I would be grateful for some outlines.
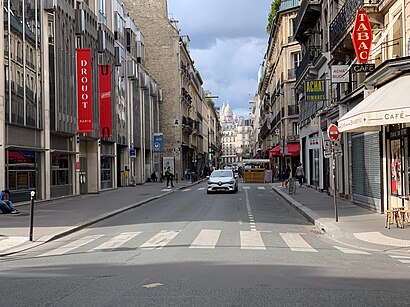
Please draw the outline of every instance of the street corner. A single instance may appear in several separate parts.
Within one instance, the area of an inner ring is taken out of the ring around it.
[[[357,232],[352,235],[358,240],[364,242],[369,243],[373,245],[394,248],[410,248],[410,240],[396,237],[395,238],[394,234],[389,234],[383,233],[379,231],[375,231],[371,232]]]

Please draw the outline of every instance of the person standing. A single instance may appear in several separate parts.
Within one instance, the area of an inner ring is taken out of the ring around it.
[[[14,214],[18,214],[19,212],[18,210],[14,208],[13,204],[9,199],[9,190],[5,189],[0,192],[0,209],[3,213],[8,214],[6,213]]]
[[[299,186],[302,187],[303,183],[304,174],[304,170],[302,164],[303,163],[299,163],[298,167],[296,169],[296,178],[297,178],[299,182]]]
[[[167,188],[174,187],[173,182],[173,174],[171,172],[170,167],[169,167],[166,169],[165,176],[167,180]],[[171,182],[171,187],[170,185]]]

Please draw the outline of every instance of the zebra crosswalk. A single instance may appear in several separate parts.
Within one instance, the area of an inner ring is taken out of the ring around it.
[[[66,243],[61,246],[57,246],[35,257],[57,256],[76,252],[87,253],[114,251],[124,246],[129,250],[135,249],[144,250],[158,250],[167,247],[174,248],[172,247],[195,249],[203,249],[214,250],[218,248],[218,244],[224,234],[222,230],[218,229],[202,229],[193,236],[189,232],[189,240],[185,235],[181,239],[177,240],[172,243],[175,238],[181,234],[182,230],[163,230],[155,233],[139,231],[131,232],[124,232],[113,236],[97,234],[85,236],[67,243],[65,238],[52,244]],[[272,232],[268,232],[239,230],[239,246],[236,246],[241,250],[265,251],[270,249],[279,248],[265,243],[273,239],[277,241],[281,240],[281,246],[287,247],[291,252],[298,253],[318,253],[320,249],[319,247],[314,248],[312,243],[308,243],[306,234],[288,232],[276,234]],[[358,250],[350,249],[337,246],[333,246],[335,252],[341,252],[345,254],[370,255],[369,253]]]

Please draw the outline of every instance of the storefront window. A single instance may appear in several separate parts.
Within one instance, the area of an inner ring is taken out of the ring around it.
[[[112,172],[111,168],[112,164],[111,162],[112,158],[110,157],[101,157],[101,188],[103,189],[112,187]]]
[[[11,190],[19,190],[36,189],[36,156],[35,152],[29,151],[7,151],[7,159],[6,166],[7,170],[8,188]]]
[[[400,139],[395,139],[397,140],[391,140],[391,168],[390,166],[391,174],[391,194],[394,195],[402,195],[402,173],[401,175],[402,169],[401,157],[400,144]]]
[[[69,167],[69,156],[63,154],[53,153],[51,157],[52,169],[52,180],[51,184],[54,186],[59,185],[65,185],[70,184],[70,180],[69,176],[70,172]]]
[[[315,186],[319,186],[319,149],[310,149],[310,155],[309,153],[310,159],[310,180],[311,184]]]

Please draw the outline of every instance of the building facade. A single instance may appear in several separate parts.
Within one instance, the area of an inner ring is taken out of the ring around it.
[[[299,7],[299,1],[287,0],[289,1],[282,1],[274,19],[269,38],[268,45],[263,64],[261,68],[258,90],[258,94],[259,118],[258,119],[260,128],[257,141],[259,145],[259,158],[271,158],[271,164],[275,166],[275,169],[281,170],[288,161],[294,170],[300,159],[298,116],[299,118],[299,106],[295,94],[296,71],[300,64],[301,50],[299,43],[295,39],[293,33],[293,21],[297,14]]]
[[[87,1],[51,1],[9,0],[3,2],[1,30],[5,33],[0,39],[3,46],[0,57],[2,83],[0,89],[0,142],[0,157],[1,186],[10,189],[13,200],[18,201],[28,200],[30,191],[36,191],[36,199],[48,199],[79,194],[96,193],[103,190],[145,182],[153,170],[152,145],[152,134],[159,130],[159,103],[161,99],[161,91],[157,84],[144,67],[144,55],[142,35],[128,15],[121,3],[113,0],[95,2]],[[90,124],[86,131],[81,127],[84,123]],[[139,159],[138,150],[143,153]]]

